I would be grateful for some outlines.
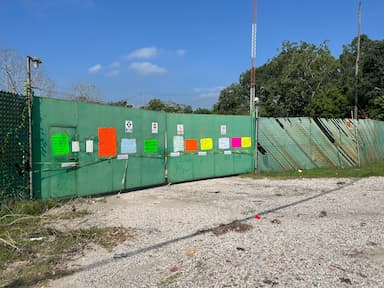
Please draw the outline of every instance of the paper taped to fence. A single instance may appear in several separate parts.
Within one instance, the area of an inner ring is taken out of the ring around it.
[[[116,132],[116,128],[98,128],[98,136],[99,140],[98,155],[102,157],[115,156],[117,155],[117,151]]]
[[[144,142],[144,152],[147,153],[156,153],[158,150],[158,140],[156,139],[145,139]]]
[[[200,139],[200,146],[201,150],[212,150],[213,148],[213,143],[212,138],[204,138]]]
[[[251,137],[241,137],[241,147],[244,148],[248,148],[252,147],[252,142]]]
[[[173,136],[173,152],[183,152],[184,150],[184,137],[182,136]]]
[[[136,153],[137,151],[136,139],[132,139],[122,138],[121,141],[121,153],[123,154]]]
[[[53,134],[51,137],[51,143],[52,155],[54,156],[67,155],[69,152],[69,138],[67,134],[63,133],[56,133],[58,134]]]

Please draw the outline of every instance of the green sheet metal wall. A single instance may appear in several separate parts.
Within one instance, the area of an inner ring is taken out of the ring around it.
[[[172,183],[206,178],[252,172],[254,168],[254,137],[252,133],[254,124],[251,117],[247,116],[194,115],[192,114],[167,114],[167,121],[168,181]]]
[[[297,169],[307,169],[331,167],[351,167],[379,160],[384,158],[383,132],[384,126],[383,122],[371,120],[329,119],[293,118],[260,118],[258,135],[260,145],[258,151],[258,161],[257,165],[259,171],[277,171]]]
[[[35,97],[33,108],[33,189],[35,198],[57,198],[92,195],[160,184],[167,182],[172,183],[251,172],[255,170],[255,156],[257,156],[256,167],[258,171],[277,171],[295,169],[310,169],[324,167],[351,167],[384,159],[384,122],[371,120],[290,118],[259,118],[259,132],[255,133],[255,119],[249,116],[235,116],[180,114],[171,114],[112,106]],[[255,137],[258,137],[258,153],[255,155]]]
[[[165,114],[156,112],[104,105],[40,98],[35,98],[33,109],[34,194],[36,198],[55,198],[90,195],[164,183],[165,179]]]

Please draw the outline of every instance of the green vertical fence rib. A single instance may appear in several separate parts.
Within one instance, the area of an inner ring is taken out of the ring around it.
[[[35,98],[34,105],[34,123],[33,127],[34,137],[34,189],[37,198],[56,198],[91,195],[165,183],[165,155],[165,114],[163,113],[96,104],[83,103],[41,98]],[[116,153],[99,155],[104,144],[114,138],[114,144],[106,150],[115,149]],[[105,128],[109,131],[115,132],[115,138],[109,135],[100,144],[99,133],[99,128]],[[93,144],[93,152],[86,152],[87,142]],[[59,139],[65,139],[61,135],[68,135],[68,144]],[[127,130],[125,121],[129,121],[133,125]],[[76,147],[78,141],[80,151],[76,152],[73,141]],[[69,145],[69,153],[65,153],[65,145]],[[156,123],[157,131],[152,129],[152,123]],[[144,152],[146,145],[149,150]]]
[[[26,100],[25,96],[0,91],[0,203],[12,199],[24,199],[28,198],[28,182],[29,162],[28,125],[28,118]]]
[[[168,181],[172,183],[214,177],[250,172],[254,170],[254,146],[253,121],[251,117],[247,116],[230,116],[208,115],[176,114],[167,114],[168,171]],[[197,150],[188,149],[186,141],[197,141]],[[212,143],[212,147],[206,146],[206,143],[201,143],[201,141],[211,141],[205,139],[211,139]],[[237,143],[239,138],[243,138],[244,145]],[[180,147],[180,142],[185,143],[184,147]],[[250,145],[244,143],[249,139]],[[221,146],[218,144],[221,140]]]

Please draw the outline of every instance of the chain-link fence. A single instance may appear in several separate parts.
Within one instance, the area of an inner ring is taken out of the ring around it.
[[[12,199],[23,199],[28,197],[28,179],[29,164],[28,125],[28,114],[27,101],[26,96],[0,91],[0,203]]]

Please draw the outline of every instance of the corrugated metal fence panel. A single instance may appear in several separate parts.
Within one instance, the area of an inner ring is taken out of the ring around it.
[[[333,119],[289,118],[261,118],[259,124],[259,142],[261,145],[258,150],[259,165],[259,171],[279,171],[297,169],[307,169],[333,167],[339,167],[343,168],[357,166],[359,163],[364,164],[376,161],[384,158],[383,136],[383,130],[384,122],[369,120]]]
[[[36,98],[34,108],[34,151],[35,159],[34,163],[35,177],[35,193],[38,198],[54,198],[91,195],[165,183],[165,114],[163,113],[96,104],[82,103],[50,99]],[[75,152],[78,144],[80,151]],[[59,138],[64,136],[64,142]],[[69,144],[69,148],[63,148]],[[63,142],[58,143],[58,139]],[[64,150],[69,149],[68,153]]]
[[[383,142],[380,142],[380,124],[383,124],[378,121],[368,120],[359,120],[358,127],[358,133],[359,139],[358,144],[360,148],[360,153],[361,163],[364,164],[376,161],[383,158]]]
[[[172,183],[214,177],[244,173],[253,171],[254,159],[253,131],[254,122],[250,116],[229,116],[207,115],[179,114],[167,114],[168,172],[168,181]]]

